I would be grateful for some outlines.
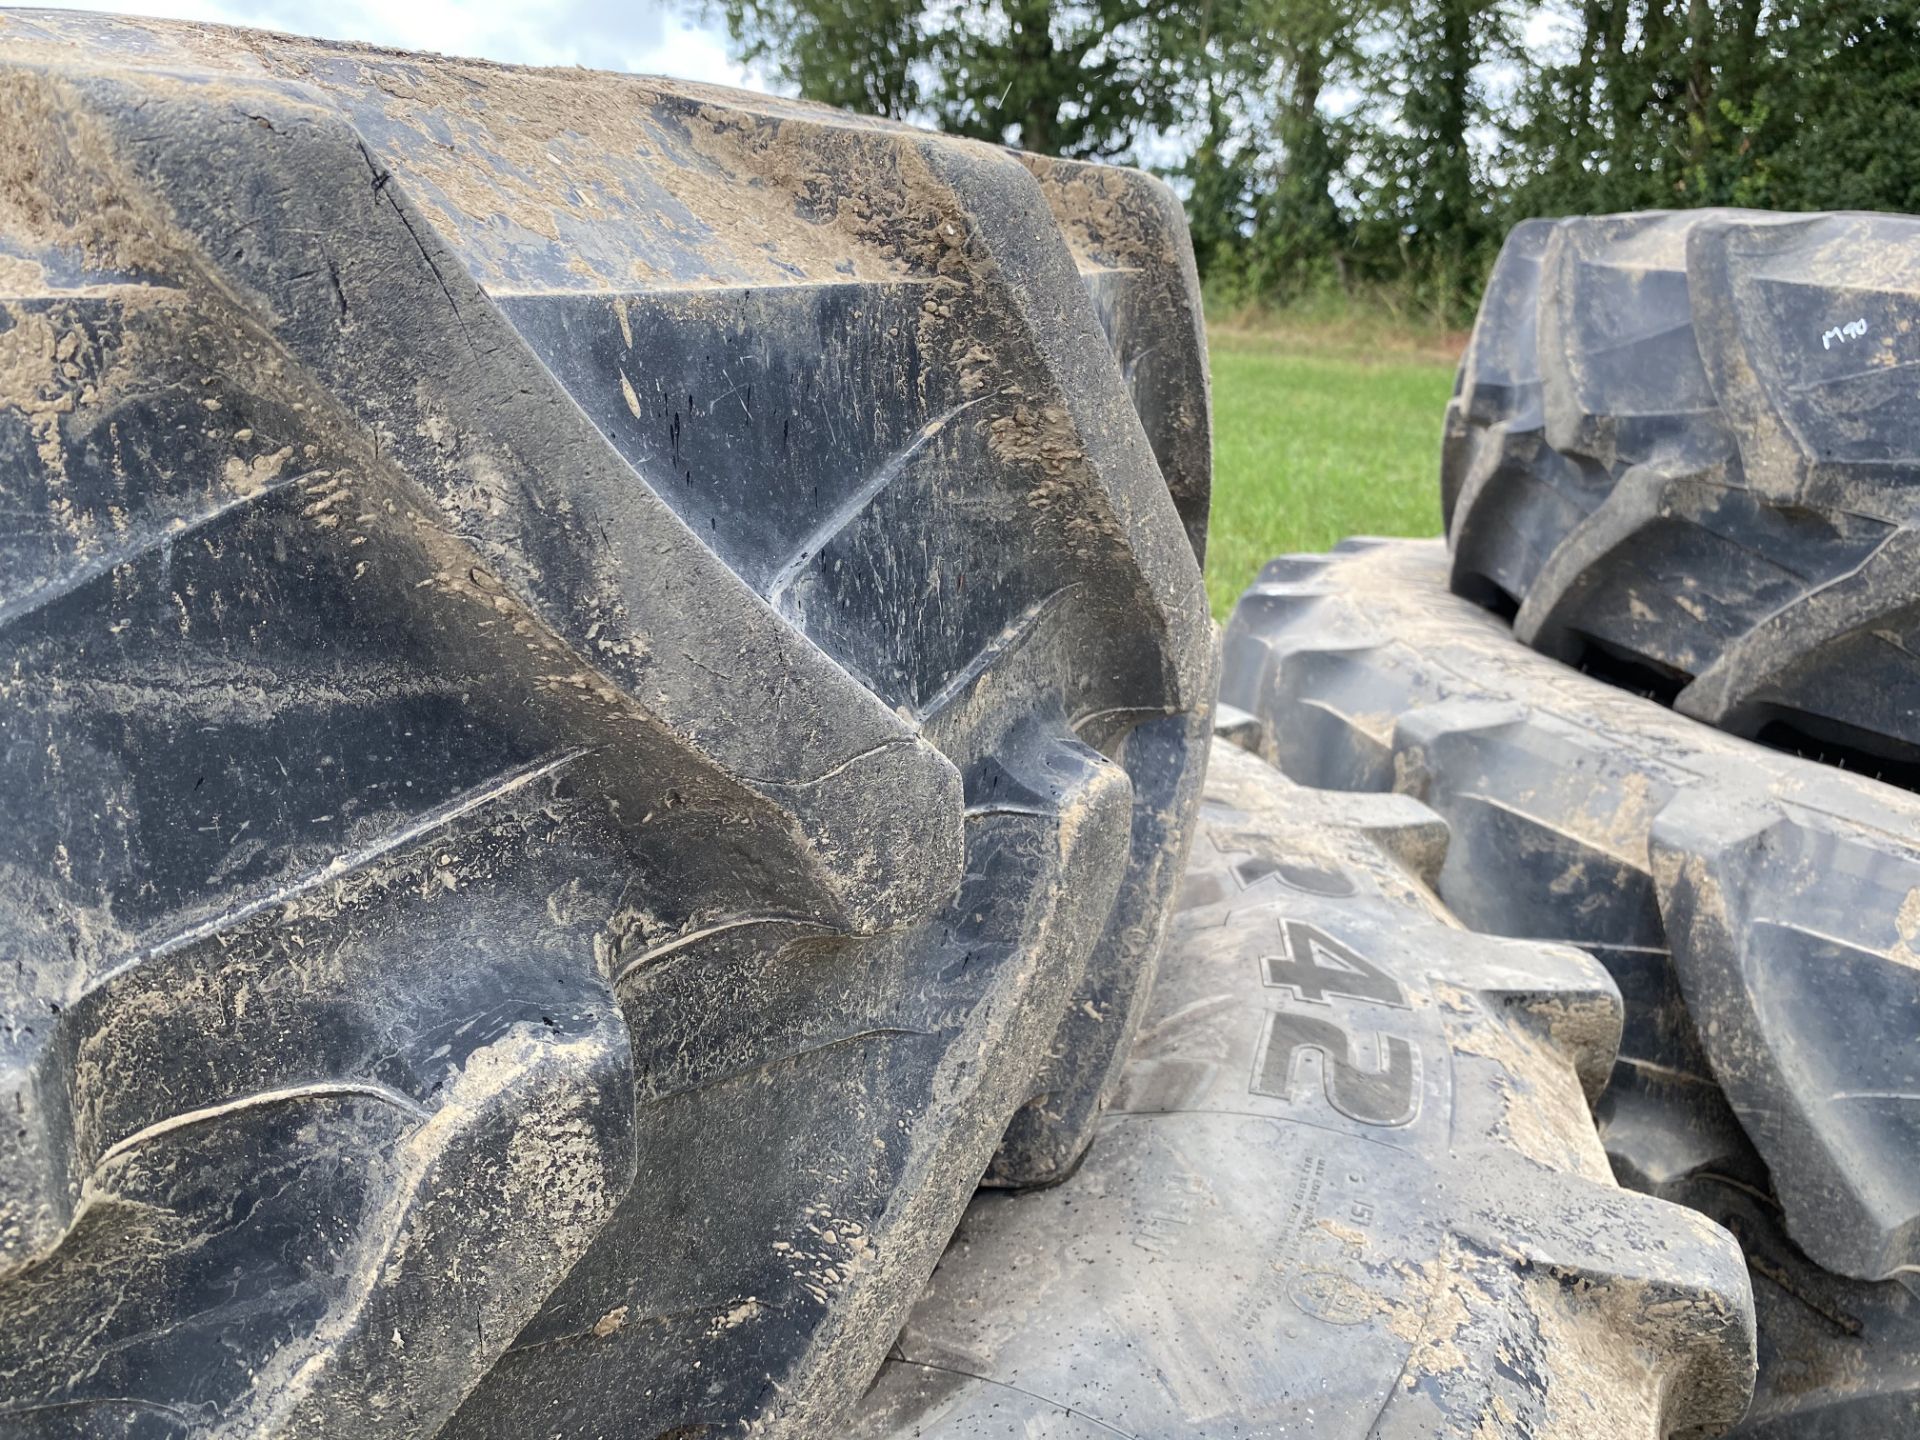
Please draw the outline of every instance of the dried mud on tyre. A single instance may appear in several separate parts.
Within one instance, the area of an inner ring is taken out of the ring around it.
[[[1734,732],[1912,783],[1920,774],[1920,589],[1913,532],[1920,433],[1904,378],[1920,355],[1920,219],[1877,214],[1789,214],[1710,210],[1529,221],[1512,231],[1493,272],[1448,414],[1442,482],[1456,592],[1509,614],[1526,642],[1669,700],[1681,711]]]
[[[1212,757],[1201,826],[1168,953],[1124,1081],[1081,1170],[1052,1190],[978,1197],[904,1330],[855,1430],[859,1437],[1109,1436],[1649,1437],[1724,1432],[1745,1408],[1752,1370],[1751,1298],[1732,1238],[1689,1210],[1615,1188],[1586,1105],[1605,1080],[1620,1027],[1620,997],[1602,967],[1576,949],[1487,937],[1457,927],[1423,882],[1446,850],[1446,827],[1411,799],[1308,791],[1224,744]]]
[[[1728,736],[1530,651],[1489,615],[1447,592],[1447,560],[1438,543],[1354,541],[1329,556],[1275,560],[1241,601],[1228,631],[1223,698],[1252,714],[1259,750],[1301,782],[1416,795],[1448,821],[1453,840],[1436,888],[1462,922],[1495,933],[1580,944],[1608,965],[1627,1000],[1622,1054],[1598,1113],[1613,1167],[1628,1184],[1691,1202],[1740,1229],[1755,1260],[1763,1364],[1755,1410],[1769,1436],[1826,1435],[1912,1413],[1916,1394],[1914,1297],[1908,1289],[1920,1214],[1920,1073],[1911,1038],[1920,1022],[1914,895],[1920,894],[1920,799],[1902,790]]]
[[[1030,170],[1004,153],[770,98],[589,72],[536,72],[158,22],[12,13],[0,19],[0,243],[7,275],[0,426],[14,526],[0,573],[0,1009],[0,1431],[31,1436],[829,1432],[872,1375],[984,1169],[1023,1184],[1071,1167],[1136,1021],[1196,804],[1213,671],[1194,531],[1174,502],[1205,490],[1176,416],[1139,417],[1081,272],[1108,242],[1096,216],[1071,248]],[[1181,319],[1159,259],[1138,248],[1137,330]]]

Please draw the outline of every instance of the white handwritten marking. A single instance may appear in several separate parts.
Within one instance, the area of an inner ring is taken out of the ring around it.
[[[1866,336],[1868,328],[1865,318],[1858,318],[1842,326],[1838,326],[1829,329],[1822,335],[1823,349],[1830,350],[1835,342],[1843,343]]]

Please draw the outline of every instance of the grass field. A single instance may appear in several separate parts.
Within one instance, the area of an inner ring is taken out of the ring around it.
[[[1265,560],[1288,551],[1323,550],[1350,534],[1429,535],[1439,534],[1438,459],[1440,431],[1461,337],[1395,333],[1368,326],[1357,333],[1270,323],[1251,330],[1227,322],[1210,325],[1215,462],[1207,580],[1213,611],[1222,620]]]

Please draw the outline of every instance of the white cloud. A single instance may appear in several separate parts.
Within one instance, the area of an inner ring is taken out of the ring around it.
[[[623,3],[619,0],[386,0],[113,0],[111,8],[123,13],[272,29],[298,34],[531,65],[584,66],[767,89],[764,78],[733,61],[722,26],[702,12],[659,3]],[[99,9],[99,0],[55,1],[47,8]]]

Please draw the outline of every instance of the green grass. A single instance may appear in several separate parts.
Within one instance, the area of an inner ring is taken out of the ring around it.
[[[1268,320],[1257,331],[1217,324],[1210,336],[1215,462],[1206,578],[1213,612],[1222,620],[1265,561],[1283,552],[1324,550],[1348,534],[1434,535],[1439,533],[1438,453],[1444,407],[1450,393],[1459,337],[1362,329],[1345,335]]]

